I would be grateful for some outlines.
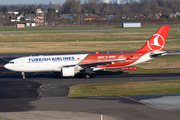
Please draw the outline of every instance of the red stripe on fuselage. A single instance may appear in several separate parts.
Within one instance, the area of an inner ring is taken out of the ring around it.
[[[139,53],[134,52],[130,53],[116,53],[100,54],[90,54],[85,57],[84,60],[83,60],[77,64],[93,63],[96,62],[110,61],[118,59],[126,59],[122,61],[113,62],[113,64],[103,65],[97,66],[99,67],[93,67],[96,68],[101,68],[116,67],[120,67],[127,66],[133,63],[139,59],[139,58],[145,54],[147,53]]]

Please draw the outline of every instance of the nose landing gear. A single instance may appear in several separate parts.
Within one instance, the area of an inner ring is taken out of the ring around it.
[[[23,71],[22,74],[23,79],[25,79],[25,73]]]

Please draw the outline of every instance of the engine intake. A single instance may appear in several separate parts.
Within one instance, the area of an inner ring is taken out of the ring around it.
[[[64,77],[68,77],[75,76],[75,68],[73,67],[68,67],[66,68],[62,68],[61,76],[62,75]]]

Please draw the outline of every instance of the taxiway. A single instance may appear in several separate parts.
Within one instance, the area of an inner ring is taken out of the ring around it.
[[[118,96],[110,96],[78,97],[67,97],[70,85],[90,83],[115,82],[120,82],[143,81],[168,80],[180,80],[180,73],[144,74],[127,74],[106,72],[98,72],[96,78],[91,79],[81,78],[77,76],[73,78],[64,78],[54,75],[50,73],[40,73],[38,74],[30,73],[25,76],[27,76],[25,80],[22,79],[20,73],[12,73],[5,71],[2,67],[0,77],[0,97],[1,95],[0,104],[0,112],[5,112],[3,117],[7,118],[18,112],[17,119],[19,114],[29,111],[32,115],[35,114],[31,111],[50,111],[46,114],[52,113],[50,112],[55,111],[59,114],[62,112],[70,112],[67,119],[61,119],[64,120],[72,120],[73,118],[78,116],[71,116],[76,113],[82,112],[88,116],[88,113],[92,115],[106,115],[107,118],[112,119],[116,118],[119,120],[150,120],[148,119],[154,120],[161,119],[166,120],[171,119],[176,120],[180,119],[180,109],[165,109],[158,107],[150,106],[133,98],[131,99],[126,97]],[[37,117],[40,115],[42,114],[40,112]],[[2,113],[0,115],[2,118]],[[26,120],[26,118],[22,119]]]
[[[179,94],[175,95],[163,95],[155,96],[157,95],[147,96],[104,96],[82,97],[68,97],[69,87],[76,84],[98,83],[113,82],[151,81],[162,80],[180,80],[180,73],[169,73],[147,74],[123,74],[122,72],[118,72],[98,71],[95,78],[91,79],[81,78],[77,76],[70,78],[63,78],[57,75],[57,77],[51,73],[26,73],[26,80],[22,79],[21,73],[9,71],[0,66],[0,118],[8,119],[21,120],[27,120],[32,118],[35,120],[43,119],[66,120],[86,120],[99,120],[101,115],[103,115],[105,120],[170,120],[168,119],[179,120],[180,118],[180,106],[179,102],[173,102],[173,104],[169,104],[172,100],[175,101],[179,100]],[[9,57],[2,57],[0,61],[2,64],[15,57],[13,56]],[[167,108],[165,105],[172,106]],[[166,98],[165,101],[161,98]],[[171,97],[170,101],[167,100]]]

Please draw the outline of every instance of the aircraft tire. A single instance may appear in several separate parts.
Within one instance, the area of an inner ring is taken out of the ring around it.
[[[95,74],[91,74],[91,78],[95,78],[96,77]]]
[[[91,76],[88,74],[85,75],[86,78],[90,78]]]

